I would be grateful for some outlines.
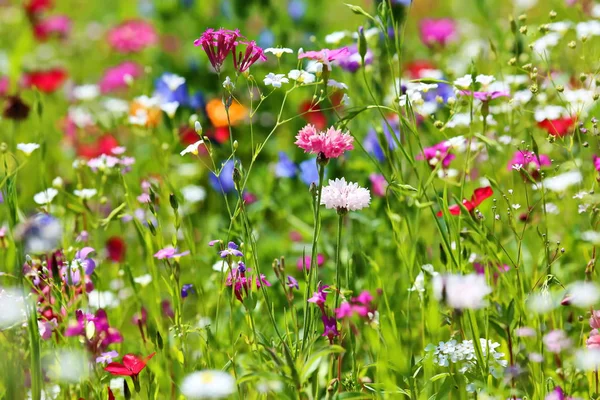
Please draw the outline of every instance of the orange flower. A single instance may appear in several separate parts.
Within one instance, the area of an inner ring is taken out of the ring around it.
[[[217,128],[228,126],[227,114],[224,106],[221,100],[217,99],[213,99],[208,102],[206,106],[206,111],[213,126]],[[243,120],[247,115],[247,109],[242,105],[234,100],[229,108],[229,118],[232,126]]]
[[[149,100],[143,96],[136,99],[131,103],[129,115],[134,118],[140,122],[143,122],[145,119],[144,127],[156,127],[160,123],[162,112],[158,105]]]

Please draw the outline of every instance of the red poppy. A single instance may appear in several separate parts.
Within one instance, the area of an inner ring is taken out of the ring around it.
[[[108,239],[106,243],[106,248],[109,258],[114,262],[121,262],[125,259],[126,247],[125,243],[123,239],[115,236]]]
[[[415,60],[405,65],[404,69],[409,73],[411,79],[417,79],[422,78],[422,71],[429,70],[433,70],[437,69],[431,62],[424,60]]]
[[[146,363],[157,353],[153,353],[148,356],[144,358],[139,358],[132,354],[128,354],[123,356],[122,363],[112,362],[105,367],[105,370],[113,375],[122,376],[126,376],[137,377],[142,370],[146,367]]]
[[[550,120],[546,119],[538,123],[538,127],[539,127],[547,131],[550,135],[562,137],[568,134],[575,123],[575,119],[571,117],[564,117],[554,120]]]
[[[314,125],[318,130],[322,130],[326,128],[327,124],[327,120],[325,115],[318,104],[314,104],[310,101],[306,101],[301,104],[299,109],[299,113],[303,114],[303,118],[310,124]]]
[[[59,89],[66,79],[67,77],[67,73],[64,69],[58,68],[42,71],[36,71],[24,74],[23,79],[23,85],[26,87],[34,87],[43,92],[47,93],[51,93]]]
[[[31,0],[25,4],[25,9],[28,14],[34,14],[42,12],[53,7],[53,1],[51,0]]]
[[[475,190],[471,198],[471,200],[463,199],[463,204],[465,208],[469,211],[471,211],[481,204],[484,200],[492,196],[493,192],[492,187],[486,186],[488,187],[482,187]],[[457,204],[456,204],[449,207],[449,211],[451,215],[460,215],[461,211],[461,207]],[[436,216],[440,217],[443,216],[443,211],[439,211]]]
[[[79,144],[77,147],[77,152],[79,156],[85,158],[89,159],[98,157],[103,154],[110,155],[113,149],[119,146],[119,144],[113,136],[106,134],[97,139],[95,143],[87,144]]]

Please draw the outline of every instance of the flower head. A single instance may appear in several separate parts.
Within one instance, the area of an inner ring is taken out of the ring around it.
[[[493,191],[491,187],[487,186],[488,187],[482,187],[475,190],[470,200],[463,199],[463,206],[469,211],[471,211],[481,204],[483,201],[493,195]],[[450,215],[460,215],[462,208],[458,205],[453,205],[448,208]],[[443,211],[439,211],[436,216],[440,217],[443,216]]]
[[[427,18],[420,21],[420,29],[421,39],[425,45],[432,46],[436,44],[444,46],[455,38],[457,29],[456,28],[456,24],[454,20],[447,18],[435,19]]]
[[[147,22],[140,20],[130,20],[122,23],[109,31],[107,39],[110,46],[119,53],[136,53],[156,43],[158,39],[158,36],[152,25]]]
[[[121,89],[127,88],[131,80],[141,76],[143,71],[142,67],[135,63],[130,61],[126,61],[114,67],[108,68],[105,72],[99,84],[100,91],[104,94]]]
[[[180,385],[181,392],[187,399],[216,399],[225,398],[233,394],[236,389],[235,379],[228,373],[217,370],[202,370],[204,371],[195,372],[186,376]]]
[[[177,253],[177,249],[171,246],[168,246],[164,248],[159,250],[158,252],[154,254],[154,257],[158,259],[168,259],[175,258],[187,255],[191,252],[190,251],[186,251],[179,253]]]
[[[354,138],[347,132],[344,133],[340,130],[331,127],[326,131],[318,132],[314,125],[309,124],[300,130],[297,136],[295,144],[307,153],[318,154],[322,154],[326,159],[336,158],[342,155],[345,151],[354,149],[353,144]]]
[[[215,70],[215,71],[220,72],[223,64],[229,54],[235,51],[239,39],[242,37],[239,30],[231,31],[222,28],[216,31],[213,29],[207,29],[199,38],[194,41],[194,46],[201,46],[207,55],[211,64]]]
[[[231,241],[228,244],[227,248],[221,251],[220,252],[220,257],[223,258],[227,258],[228,256],[243,257],[243,253],[239,250],[238,251],[239,246],[235,243]]]
[[[142,370],[146,367],[146,363],[157,353],[153,353],[148,356],[144,358],[139,358],[132,354],[127,354],[123,356],[122,363],[111,362],[103,369],[113,375],[122,376],[126,376],[137,377]]]
[[[438,275],[434,277],[433,282],[434,293],[436,298],[443,301],[449,306],[455,309],[477,309],[483,307],[486,303],[484,299],[492,290],[487,284],[485,276],[473,274],[467,275]]]
[[[23,79],[23,83],[25,87],[32,87],[36,88],[42,92],[51,93],[59,89],[66,80],[68,76],[66,70],[59,68],[52,68],[54,69],[34,71],[24,74]]]
[[[113,362],[113,358],[114,358],[118,357],[118,353],[116,351],[112,350],[112,351],[102,353],[99,357],[96,358],[96,363],[99,364],[99,363],[104,364],[109,364]]]
[[[332,50],[328,49],[324,49],[317,51],[300,52],[297,59],[302,59],[306,58],[317,61],[329,67],[331,66],[331,62],[334,61],[345,58],[349,55],[350,52],[347,47]]]
[[[329,180],[329,185],[322,188],[321,204],[326,206],[329,209],[335,209],[339,212],[355,211],[367,207],[370,203],[371,198],[369,190],[365,188],[359,187],[357,183],[346,182],[345,178],[341,178],[341,179]]]
[[[40,145],[36,143],[18,143],[16,147],[16,148],[24,153],[28,156],[40,147]]]

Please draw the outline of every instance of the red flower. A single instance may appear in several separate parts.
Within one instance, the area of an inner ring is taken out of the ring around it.
[[[437,69],[433,64],[428,61],[424,60],[416,60],[412,62],[405,65],[404,69],[408,71],[409,74],[412,79],[417,79],[422,78],[422,71],[429,70],[435,70]]]
[[[114,262],[121,262],[125,259],[126,247],[125,243],[122,238],[118,237],[112,237],[107,240],[106,244],[106,248],[109,258]]]
[[[538,123],[538,127],[539,127],[547,131],[550,135],[562,137],[568,134],[576,121],[571,117],[562,117],[562,118],[551,120],[546,119]]]
[[[310,101],[305,101],[300,105],[299,112],[308,123],[314,125],[317,130],[323,130],[327,125],[327,119],[325,115],[318,104],[314,104]]]
[[[77,147],[77,152],[80,157],[87,158],[89,159],[98,157],[103,154],[110,155],[113,148],[120,146],[119,144],[113,136],[106,134],[97,139],[95,143],[87,144],[79,144]]]
[[[25,4],[25,9],[28,14],[34,14],[42,12],[53,7],[53,1],[51,0],[31,0]]]
[[[113,375],[122,376],[126,376],[137,377],[142,370],[146,367],[146,363],[157,353],[153,353],[148,356],[144,358],[139,358],[132,354],[128,354],[123,356],[122,363],[113,362],[107,365],[104,369]]]
[[[107,387],[108,391],[108,400],[115,400],[115,397],[110,387]]]
[[[491,187],[487,186],[475,190],[471,198],[471,200],[463,199],[463,205],[468,211],[472,211],[474,209],[493,194],[493,191]],[[449,211],[451,215],[460,215],[461,211],[461,207],[457,204],[449,207]],[[440,217],[443,216],[443,211],[439,211],[436,216]]]
[[[42,71],[36,71],[24,74],[23,79],[23,85],[29,88],[34,87],[43,92],[48,93],[54,92],[61,87],[67,77],[67,73],[64,69],[58,68]]]

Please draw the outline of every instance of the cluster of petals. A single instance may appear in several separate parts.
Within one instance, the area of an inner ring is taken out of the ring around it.
[[[337,319],[349,318],[355,315],[357,315],[363,318],[368,318],[371,314],[371,317],[374,313],[375,309],[372,303],[373,301],[373,296],[367,291],[363,291],[356,297],[351,299],[351,301],[342,303],[335,311]]]
[[[318,131],[314,125],[309,124],[300,130],[297,136],[295,144],[307,153],[318,154],[322,154],[326,159],[336,158],[342,155],[345,151],[354,149],[353,144],[354,138],[347,132],[342,132],[341,130],[331,127],[325,131]]]
[[[493,195],[493,189],[487,185],[486,187],[476,188],[470,200],[463,199],[463,206],[469,211],[471,211],[481,204],[483,201]],[[457,204],[449,207],[448,210],[451,215],[460,215],[461,211],[461,207]],[[440,217],[443,216],[443,211],[439,211],[436,216]]]
[[[245,71],[257,61],[266,61],[266,57],[262,48],[257,45],[254,41],[246,41],[244,37],[240,34],[239,30],[227,30],[222,28],[218,30],[208,29],[199,38],[194,41],[194,46],[201,46],[207,55],[211,64],[216,71],[220,72],[223,65],[227,57],[231,54],[235,70],[241,73]]]
[[[367,207],[370,203],[371,198],[369,190],[365,188],[359,187],[357,183],[350,182],[346,182],[345,178],[337,178],[334,180],[329,180],[329,185],[322,188],[321,204],[326,206],[329,209],[335,209],[339,212],[354,211]]]

